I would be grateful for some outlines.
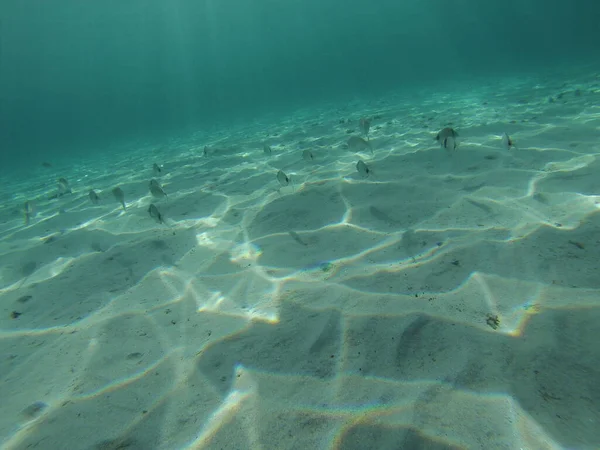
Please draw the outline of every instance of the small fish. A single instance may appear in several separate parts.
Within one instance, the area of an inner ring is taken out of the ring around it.
[[[489,206],[481,202],[476,201],[468,198],[466,198],[466,201],[473,205],[473,206],[478,208],[487,214],[491,214],[493,213],[493,209]]]
[[[359,127],[361,131],[362,131],[364,135],[368,135],[370,129],[371,119],[367,118],[361,118],[359,121]]]
[[[381,221],[384,222],[388,223],[390,225],[397,225],[395,226],[401,225],[401,222],[394,219],[388,215],[383,211],[373,206],[372,205],[369,209],[370,213],[376,218]]]
[[[69,183],[66,179],[62,177],[58,179],[58,195],[59,197],[72,192]]]
[[[268,156],[271,156],[272,152],[272,150],[270,146],[266,144],[264,144],[263,147],[263,153]]]
[[[24,209],[23,207],[25,225],[29,225],[32,217],[33,218],[36,214],[36,209],[35,204],[31,201],[26,201],[24,204]]]
[[[361,177],[366,178],[372,173],[371,169],[361,160],[359,160],[356,165],[356,168],[358,172]]]
[[[42,161],[42,166],[46,168],[51,168],[53,167],[51,163],[44,161],[43,163]]]
[[[348,139],[347,144],[349,148],[350,149],[354,151],[361,151],[367,149],[369,149],[373,155],[373,149],[370,142],[358,136],[352,136]]]
[[[444,138],[442,142],[441,141],[442,148],[446,149],[447,150],[456,150],[457,146],[456,140],[453,137],[449,136],[445,138]]]
[[[209,150],[210,150],[208,146],[205,146],[203,150],[203,156],[208,157],[209,155]]]
[[[304,241],[302,239],[297,233],[291,230],[287,232],[295,241],[301,245],[306,246],[309,244]]]
[[[506,132],[503,135],[502,140],[502,144],[505,149],[510,150],[510,149],[515,147],[514,144],[514,142]]]
[[[411,229],[406,229],[402,235],[401,242],[402,247],[406,250],[407,254],[411,257],[413,263],[416,263],[415,250],[418,252],[418,241],[415,235],[415,231]]]
[[[164,224],[164,219],[162,215],[158,209],[154,204],[150,204],[149,209],[148,207],[148,212],[151,218],[155,220],[157,223],[161,223]]]
[[[160,176],[160,175],[162,171],[161,167],[158,164],[154,163],[153,166],[153,172],[154,176]]]
[[[166,194],[161,186],[156,179],[152,179],[149,184],[149,190],[153,197],[157,198],[161,198],[166,197]]]
[[[288,186],[289,185],[291,181],[289,177],[281,170],[279,170],[277,174],[277,179],[279,183],[282,187]]]
[[[30,420],[40,415],[48,406],[47,404],[41,401],[36,401],[25,408],[21,411],[21,415],[26,419]]]
[[[314,160],[314,156],[311,151],[307,150],[304,150],[302,154],[302,158],[306,161],[312,161]]]
[[[450,127],[445,127],[436,135],[435,139],[443,145],[445,139],[450,137],[454,139],[460,135],[452,128]]]
[[[122,206],[124,210],[126,209],[124,193],[120,187],[115,187],[112,191],[113,194],[115,198]]]
[[[98,204],[100,199],[99,198],[98,194],[93,190],[90,190],[88,194],[90,201],[94,204]]]

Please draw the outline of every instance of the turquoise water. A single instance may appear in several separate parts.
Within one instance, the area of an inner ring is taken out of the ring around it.
[[[11,0],[0,3],[0,397],[0,441],[3,449],[85,449],[595,449],[600,447],[597,329],[600,318],[600,283],[597,275],[600,238],[600,63],[600,6],[590,2],[459,2],[219,1],[40,2]],[[455,130],[451,141],[436,138],[447,126]],[[166,194],[150,192],[150,179]]]
[[[3,146],[1,164],[27,164],[48,157],[76,157],[110,151],[115,152],[128,142],[154,142],[220,125],[236,124],[268,115],[279,115],[317,103],[377,95],[392,89],[426,86],[433,82],[461,82],[474,76],[491,77],[532,72],[547,75],[579,63],[596,62],[598,54],[598,7],[593,1],[581,1],[575,6],[559,1],[497,1],[484,4],[474,1],[383,1],[374,6],[364,2],[247,0],[232,2],[178,0],[168,4],[158,0],[82,4],[76,1],[47,2],[7,0],[0,5],[2,15],[0,133]]]

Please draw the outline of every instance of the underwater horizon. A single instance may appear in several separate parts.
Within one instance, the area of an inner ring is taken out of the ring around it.
[[[7,0],[0,3],[0,250],[0,445],[1,449],[138,450],[206,449],[211,450],[330,449],[345,450],[600,449],[600,347],[597,343],[600,315],[600,3],[589,1],[383,0],[377,3],[331,0],[140,0],[103,2]]]
[[[378,96],[392,91],[426,87],[444,83],[468,85],[520,75],[548,76],[598,62],[598,5],[590,0],[570,4],[558,1],[497,1],[491,2],[430,0],[426,2],[385,0],[372,5],[361,2],[308,0],[280,2],[273,0],[245,0],[230,2],[179,0],[167,3],[158,0],[88,3],[66,0],[50,3],[31,0],[7,0],[0,5],[0,133],[2,166],[29,165],[50,155],[73,157],[90,156],[98,152],[124,152],[123,147],[140,142],[159,145],[172,137],[244,123],[265,116],[287,115],[298,109],[331,102]]]

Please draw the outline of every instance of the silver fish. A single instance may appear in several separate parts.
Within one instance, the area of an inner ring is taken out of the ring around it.
[[[203,150],[203,154],[205,157],[209,156],[209,147],[207,146],[205,146]]]
[[[154,163],[153,166],[153,172],[154,176],[160,176],[162,171],[161,167],[158,164]]]
[[[270,156],[272,154],[272,150],[270,146],[266,144],[264,144],[263,147],[263,153],[268,156]]]
[[[93,190],[90,190],[88,194],[90,201],[94,204],[98,204],[99,202],[99,197],[97,193]]]
[[[361,131],[362,131],[364,135],[368,135],[370,129],[371,119],[362,117],[359,121],[359,127]]]
[[[458,133],[452,128],[450,127],[445,127],[436,135],[435,139],[442,144],[443,144],[444,140],[449,137],[454,138],[459,137]]]
[[[277,174],[277,179],[280,185],[285,187],[289,185],[291,180],[290,179],[282,170],[279,170]]]
[[[58,179],[58,194],[59,198],[61,196],[72,192],[69,183],[66,179],[62,177]]]
[[[348,147],[353,151],[361,151],[367,149],[373,154],[373,149],[370,142],[358,136],[351,136],[347,142]]]
[[[151,179],[149,186],[150,193],[151,193],[153,197],[157,198],[161,198],[166,197],[166,194],[161,186],[156,179]]]
[[[306,161],[312,161],[314,160],[314,156],[311,151],[307,150],[304,150],[302,154],[302,158]]]
[[[287,232],[295,241],[301,245],[306,246],[310,245],[302,239],[297,233],[291,230]]]
[[[505,149],[510,150],[510,149],[515,147],[514,144],[514,142],[506,132],[505,132],[502,138],[502,144]]]
[[[25,225],[29,225],[31,220],[36,214],[37,213],[35,205],[32,201],[26,201],[24,204],[24,209],[23,207]]]
[[[162,215],[158,209],[154,204],[150,204],[149,209],[148,207],[148,212],[151,218],[152,218],[158,223],[164,223],[164,219]]]
[[[124,210],[126,209],[124,193],[120,187],[115,187],[112,191],[113,194],[115,198],[122,206]]]
[[[361,177],[366,178],[371,174],[371,169],[361,160],[359,160],[356,165],[356,168],[358,172]]]
[[[448,136],[441,141],[441,145],[443,149],[450,150],[448,151],[454,150],[458,147],[455,138],[451,136]]]
[[[401,225],[401,222],[389,216],[388,214],[381,210],[373,206],[372,205],[369,209],[370,213],[376,218],[381,221],[389,224],[390,225],[397,226]]]
[[[407,253],[411,258],[413,263],[416,263],[415,251],[418,252],[417,238],[416,238],[414,230],[408,228],[402,235],[401,242],[402,246],[403,246]]]

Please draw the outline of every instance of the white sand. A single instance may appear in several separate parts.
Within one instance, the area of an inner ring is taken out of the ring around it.
[[[276,123],[259,122],[244,128],[202,134],[164,146],[141,148],[118,160],[107,155],[67,168],[35,168],[29,176],[3,182],[0,233],[1,442],[4,449],[409,449],[519,449],[598,448],[600,444],[600,211],[600,78],[593,76],[557,80],[511,79],[481,86],[404,94],[305,111]],[[375,116],[370,135],[375,152],[353,153],[344,145],[361,116]],[[148,191],[154,161],[165,166],[160,180],[169,198],[154,201],[169,225],[156,224],[146,212],[152,199]],[[459,148],[450,154],[432,138],[449,122],[460,133]],[[70,180],[74,194],[48,201],[59,175]],[[39,211],[28,227],[23,224],[21,205],[34,198]],[[109,191],[118,184],[126,194],[127,210],[122,210]],[[354,167],[360,157],[374,172],[368,179],[361,178]],[[282,168],[294,183],[279,189],[275,174]],[[501,136],[506,130],[518,148],[502,149]],[[101,203],[93,206],[86,194],[91,187],[99,192]],[[304,149],[313,151],[315,162],[300,158]],[[272,146],[272,156],[263,154],[263,142]]]

